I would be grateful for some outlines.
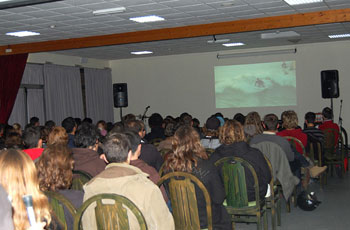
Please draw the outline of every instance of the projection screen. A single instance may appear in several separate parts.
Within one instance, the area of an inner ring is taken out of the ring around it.
[[[291,106],[296,105],[296,68],[295,61],[284,61],[282,62],[275,62],[239,65],[215,66],[214,72],[215,74],[215,86],[216,108],[230,108],[253,107],[286,106]]]

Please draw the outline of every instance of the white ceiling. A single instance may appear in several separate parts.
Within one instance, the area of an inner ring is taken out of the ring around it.
[[[221,22],[263,17],[319,11],[334,9],[350,8],[350,0],[325,0],[321,3],[294,6],[290,6],[282,0],[143,0],[65,0],[57,2],[4,10],[0,10],[0,45],[4,45],[82,37],[109,34],[121,33],[146,30]],[[217,35],[216,39],[228,38],[233,42],[244,42],[246,46],[233,48],[226,48],[219,44],[208,44],[207,40],[213,39],[209,36],[197,38],[178,39],[163,41],[80,49],[60,51],[54,53],[91,58],[105,59],[110,60],[126,58],[132,58],[136,56],[130,54],[131,51],[150,50],[154,52],[153,56],[214,51],[229,49],[237,49],[309,43],[331,41],[326,35],[335,34],[350,33],[350,22],[292,28],[301,35],[298,39],[276,39],[264,40],[260,39],[261,31],[241,33],[226,35]],[[141,24],[129,20],[130,17],[152,15],[157,15],[165,18],[165,21]],[[119,7],[126,6],[126,12],[117,14],[98,16],[93,16],[92,11],[102,9]],[[8,32],[20,31],[27,30],[38,32],[42,35],[24,38],[18,38],[4,35]],[[286,31],[292,29],[282,29],[279,31]],[[267,32],[277,32],[272,30]]]

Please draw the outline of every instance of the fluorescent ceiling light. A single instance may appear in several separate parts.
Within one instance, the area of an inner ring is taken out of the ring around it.
[[[231,40],[229,39],[215,39],[211,40],[208,40],[207,43],[211,44],[215,44],[228,42]]]
[[[229,58],[242,57],[260,56],[267,55],[285,54],[292,54],[297,52],[297,51],[296,47],[295,49],[291,49],[273,50],[264,51],[252,52],[239,53],[227,54],[217,54],[217,59]]]
[[[328,37],[332,39],[341,38],[346,38],[350,37],[350,34],[340,34],[336,35],[328,35]]]
[[[314,3],[323,2],[323,0],[283,0],[290,5],[294,5],[309,4]]]
[[[294,31],[285,31],[281,32],[279,31],[275,31],[277,32],[269,33],[263,33],[259,36],[261,36],[261,39],[269,39],[284,38],[295,37],[299,37],[300,35],[300,34]]]
[[[165,20],[164,18],[154,15],[150,15],[148,16],[136,17],[130,18],[128,19],[136,22],[143,23],[150,22],[161,21]]]
[[[20,37],[33,36],[40,35],[40,33],[29,31],[18,31],[16,32],[10,32],[6,33],[6,35]]]
[[[103,15],[117,13],[121,13],[126,11],[126,8],[124,7],[118,7],[116,8],[112,8],[106,9],[96,10],[92,12],[94,16],[95,15]]]
[[[28,6],[38,4],[47,3],[52,2],[61,1],[63,0],[0,0],[0,10],[12,8],[19,7]]]
[[[245,44],[241,42],[237,42],[235,43],[227,43],[223,44],[223,46],[228,47],[241,46],[245,45]]]
[[[132,52],[131,53],[131,54],[138,55],[152,54],[154,52],[150,51],[134,51]]]

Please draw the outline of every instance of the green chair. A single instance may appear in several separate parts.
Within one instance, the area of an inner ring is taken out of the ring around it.
[[[168,185],[169,191],[169,195],[171,202],[176,230],[200,230],[200,223],[198,211],[197,200],[195,190],[195,184],[200,188],[204,196],[206,203],[207,221],[208,225],[207,230],[213,230],[212,222],[212,218],[211,201],[210,196],[207,190],[202,182],[197,178],[191,174],[183,172],[172,172],[163,176],[158,182],[158,186],[162,185],[165,181],[169,181]]]
[[[60,226],[63,226],[64,230],[67,230],[68,228],[64,213],[64,207],[66,207],[66,208],[72,216],[74,219],[75,213],[76,215],[76,210],[75,208],[69,200],[62,195],[56,192],[46,191],[45,194],[48,197],[50,205],[51,208],[56,220],[58,221]]]
[[[233,223],[233,229],[234,227],[234,223],[238,222],[257,223],[257,229],[260,230],[261,227],[262,222],[265,230],[267,230],[267,226],[266,205],[265,200],[260,200],[259,191],[259,187],[258,178],[256,173],[253,167],[246,161],[240,158],[231,156],[233,157],[226,157],[219,160],[214,164],[218,167],[221,167],[224,185],[225,186],[226,198],[227,205],[226,208],[229,215],[231,215],[231,219]],[[248,202],[248,198],[246,182],[245,175],[245,167],[251,173],[254,179],[255,200],[251,202]],[[263,217],[263,223],[261,220],[261,217]]]
[[[77,211],[76,215],[74,219],[74,230],[78,230],[82,229],[81,224],[82,217],[87,208],[92,204],[96,204],[95,211],[96,222],[98,230],[120,230],[129,229],[129,223],[127,211],[131,211],[137,219],[141,230],[146,230],[147,228],[146,222],[144,216],[136,205],[126,197],[116,194],[100,194],[92,197],[85,201],[81,207]],[[115,204],[106,204],[101,201],[113,200]]]
[[[325,163],[328,167],[331,173],[331,176],[333,176],[333,172],[335,169],[335,167],[340,167],[340,172],[338,176],[343,178],[345,168],[344,167],[344,156],[345,152],[343,138],[339,131],[335,129],[324,129],[326,130],[322,130],[324,134],[325,138],[324,149],[324,153]],[[338,134],[339,139],[337,144],[336,141],[336,134]]]
[[[273,171],[271,163],[269,159],[264,154],[264,157],[269,167],[270,172],[272,177],[271,176],[271,180],[269,184],[270,188],[270,193],[271,193],[269,197],[265,198],[266,202],[266,207],[271,210],[272,229],[275,230],[276,228],[276,213],[277,215],[277,225],[281,227],[281,198],[280,200],[281,195],[281,191],[275,183],[275,181],[273,177]]]
[[[84,171],[80,170],[73,170],[73,177],[72,182],[71,189],[76,190],[83,190],[83,185],[85,184],[92,179],[92,176],[88,173]]]

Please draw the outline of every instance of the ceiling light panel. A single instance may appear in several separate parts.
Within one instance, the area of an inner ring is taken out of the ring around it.
[[[335,35],[328,35],[328,37],[332,39],[341,38],[346,38],[350,37],[350,34],[339,34]]]
[[[235,43],[227,43],[223,44],[223,46],[228,47],[241,46],[245,45],[245,44],[241,42],[237,42]]]
[[[153,22],[166,20],[164,18],[154,15],[148,15],[150,16],[135,17],[129,18],[129,20],[141,23]]]
[[[0,10],[13,8],[18,7],[20,7],[34,5],[38,4],[54,2],[61,1],[63,0],[1,0],[0,3]]]
[[[154,52],[150,51],[134,51],[130,53],[136,55],[142,55],[151,54]]]
[[[15,32],[10,32],[6,33],[6,35],[20,37],[24,37],[33,36],[40,35],[40,33],[29,31],[19,31]]]
[[[126,11],[126,8],[124,7],[118,7],[116,8],[110,8],[106,9],[96,10],[92,12],[94,16],[95,15],[105,15],[117,13],[121,13]]]
[[[284,0],[287,4],[292,5],[296,5],[309,4],[323,2],[323,0]]]

